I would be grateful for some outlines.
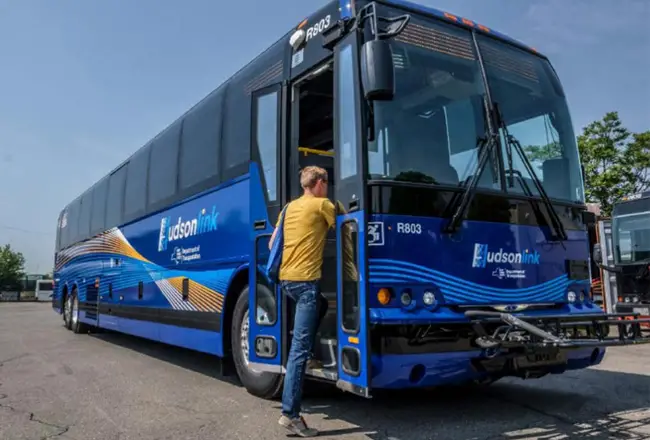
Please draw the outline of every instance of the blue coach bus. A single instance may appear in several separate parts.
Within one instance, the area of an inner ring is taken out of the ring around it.
[[[298,173],[303,166],[318,165],[330,171],[330,197],[337,202],[337,222],[327,241],[321,287],[331,307],[319,330],[316,354],[323,366],[308,371],[309,376],[335,383],[342,389],[368,397],[372,388],[425,387],[448,383],[490,383],[504,376],[536,377],[599,364],[607,346],[649,341],[638,318],[606,314],[591,302],[587,225],[593,221],[584,204],[583,177],[565,94],[549,61],[535,50],[471,20],[400,0],[335,0],[312,14],[66,207],[60,214],[56,248],[54,307],[70,330],[108,329],[221,356],[232,366],[249,392],[267,399],[279,395],[291,336],[291,305],[265,275],[269,239],[282,206],[300,193]],[[609,335],[611,325],[619,326],[617,337]]]

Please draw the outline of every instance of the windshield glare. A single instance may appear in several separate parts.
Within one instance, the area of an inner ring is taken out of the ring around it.
[[[650,211],[640,213],[628,214],[613,219],[613,225],[615,248],[615,259],[618,264],[632,264],[650,260]]]
[[[486,127],[484,105],[485,88],[470,32],[437,22],[419,20],[414,16],[404,32],[391,41],[395,70],[396,92],[393,101],[374,103],[376,139],[369,144],[369,174],[371,179],[388,179],[458,186],[468,183],[478,163],[478,138],[485,136]],[[549,198],[583,202],[581,171],[576,144],[566,102],[560,84],[547,61],[526,52],[483,37],[478,44],[483,56],[493,101],[498,103],[510,133],[519,139]],[[535,186],[522,161],[513,150],[512,168],[518,176],[508,191],[538,195]],[[496,158],[491,158],[483,172],[477,186],[486,189],[501,190]],[[503,154],[507,150],[502,138]]]

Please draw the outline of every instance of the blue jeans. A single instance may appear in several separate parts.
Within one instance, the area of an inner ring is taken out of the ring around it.
[[[296,303],[292,341],[287,363],[282,400],[282,413],[289,418],[297,418],[300,414],[302,393],[306,364],[310,356],[320,321],[323,314],[323,303],[324,299],[320,294],[319,283],[315,281],[305,282],[281,281],[281,286],[286,295]]]

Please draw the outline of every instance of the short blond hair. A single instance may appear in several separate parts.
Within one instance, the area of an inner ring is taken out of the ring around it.
[[[319,180],[328,181],[328,174],[326,170],[320,167],[316,166],[307,166],[301,170],[300,175],[300,183],[302,188],[306,189],[310,189],[314,187]]]

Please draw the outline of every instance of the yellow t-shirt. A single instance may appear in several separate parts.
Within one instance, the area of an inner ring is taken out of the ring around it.
[[[328,229],[335,225],[335,207],[329,199],[316,197],[309,195],[304,195],[290,203],[286,209],[284,223],[284,245],[279,276],[280,280],[291,281],[313,281],[321,278],[321,269],[323,258],[323,252]],[[280,219],[278,217],[277,227]]]

